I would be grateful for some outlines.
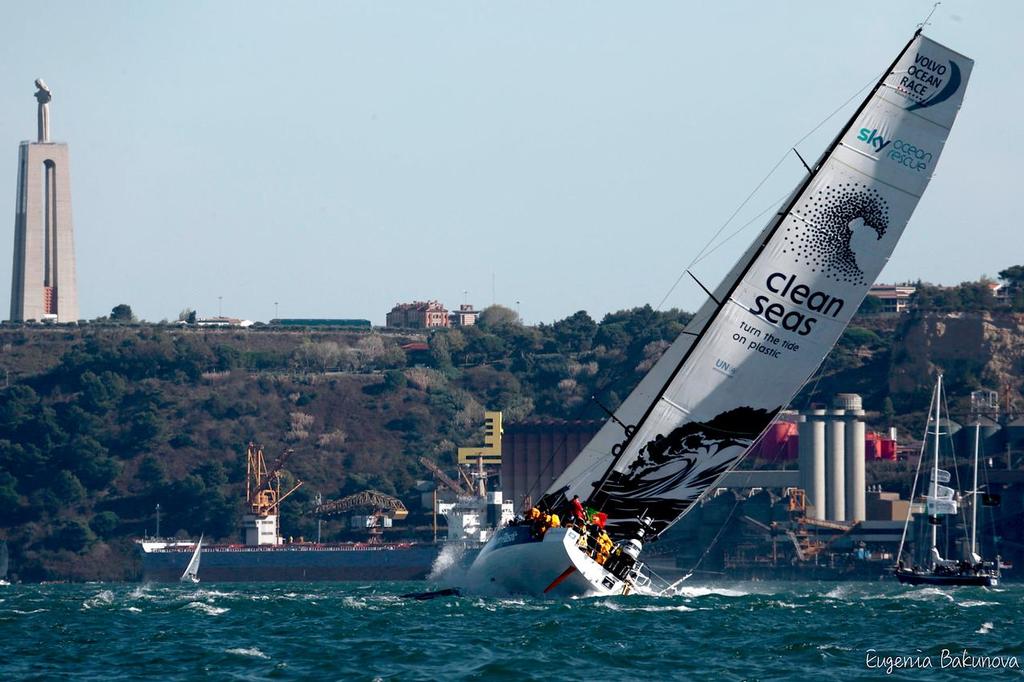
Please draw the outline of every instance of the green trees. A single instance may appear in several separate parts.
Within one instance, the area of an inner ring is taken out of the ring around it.
[[[115,305],[111,311],[110,316],[110,320],[114,322],[132,322],[136,320],[131,308],[128,304],[122,304]]]

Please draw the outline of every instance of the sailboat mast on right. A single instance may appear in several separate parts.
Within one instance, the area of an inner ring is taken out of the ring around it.
[[[972,414],[974,422],[973,445],[972,484],[969,492],[971,513],[969,537],[965,538],[967,557],[959,560],[944,558],[940,550],[938,531],[945,517],[955,517],[962,511],[957,491],[943,484],[950,483],[952,478],[949,470],[940,468],[940,436],[952,434],[952,423],[948,415],[942,419],[945,396],[943,389],[943,377],[940,373],[933,393],[924,440],[926,446],[930,434],[932,450],[930,459],[923,446],[914,481],[913,498],[926,459],[932,460],[924,498],[930,530],[930,547],[927,565],[904,566],[903,551],[912,513],[908,513],[898,553],[898,562],[894,572],[900,583],[914,585],[965,586],[995,587],[1001,578],[999,556],[993,561],[986,561],[978,554],[977,533],[977,509],[980,497],[978,481],[981,421],[983,411],[994,406],[993,400],[985,397],[983,391],[972,394]]]

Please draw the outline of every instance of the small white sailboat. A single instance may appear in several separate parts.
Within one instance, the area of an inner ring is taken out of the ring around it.
[[[204,536],[202,534],[185,570],[180,579],[181,582],[188,583],[199,583],[198,571],[200,566],[201,552],[201,548]]]
[[[916,32],[798,185],[672,345],[538,502],[538,510],[573,518],[572,498],[603,515],[614,550],[594,552],[590,538],[597,531],[582,523],[537,534],[526,523],[504,527],[482,549],[467,573],[467,588],[474,591],[559,596],[624,594],[641,587],[647,579],[639,556],[643,546],[673,525],[733,467],[820,365],[846,327],[891,254],[930,179],[961,104],[973,61],[926,37]]]

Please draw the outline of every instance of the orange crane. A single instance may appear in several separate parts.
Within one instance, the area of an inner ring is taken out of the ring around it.
[[[285,462],[293,455],[293,450],[288,449],[268,468],[265,463],[262,445],[250,442],[247,451],[247,467],[246,500],[249,511],[256,516],[264,517],[275,513],[282,501],[303,485],[300,479],[287,493],[281,495],[281,475]]]

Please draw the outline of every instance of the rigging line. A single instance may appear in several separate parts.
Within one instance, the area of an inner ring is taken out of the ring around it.
[[[896,557],[898,563],[902,558],[903,550],[910,521],[913,515],[914,497],[916,492],[921,466],[925,456],[925,451],[927,444],[928,423],[931,419],[931,415],[932,409],[935,405],[936,396],[933,394],[929,407],[925,430],[925,436],[922,440],[921,447],[919,454],[918,463],[912,485],[908,507],[908,511]],[[913,566],[913,557],[911,557],[911,565]],[[936,438],[938,429],[936,424]]]
[[[943,394],[943,405],[946,411],[947,425],[947,437],[949,441],[951,457],[953,465],[953,472],[956,482],[956,489],[958,493],[964,489],[959,476],[959,467],[957,462],[955,441],[953,439],[952,423],[948,403],[948,394],[944,389]],[[964,533],[964,539],[969,541],[968,526],[964,505],[958,505]]]
[[[791,150],[787,150],[741,203],[705,244],[687,267],[683,270],[654,310],[660,310],[662,306],[671,295],[685,276],[687,271],[699,262],[722,246],[726,242],[764,214],[767,210],[763,211],[718,245],[710,248],[714,242],[788,157]],[[864,90],[870,87],[880,79],[873,78],[845,101],[831,112],[809,131],[792,145],[792,151],[796,151],[796,147],[806,140],[837,114],[859,97]],[[773,206],[786,197],[788,193],[775,202]],[[889,73],[885,72],[882,77]]]
[[[924,21],[917,25],[918,30],[922,30],[925,26],[930,25],[930,20],[933,15],[936,11],[939,5],[941,5],[941,1],[937,1],[939,2],[935,2],[931,10],[927,16]]]
[[[767,213],[779,205],[791,192],[786,192],[741,226],[718,244],[694,261],[694,265],[702,261],[711,255],[735,237],[741,233],[748,227],[760,219]]]

